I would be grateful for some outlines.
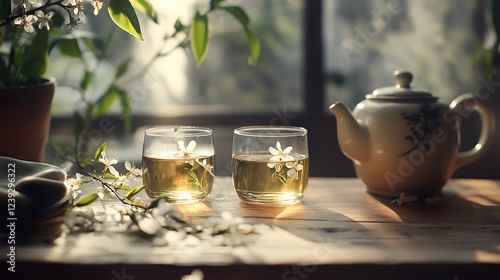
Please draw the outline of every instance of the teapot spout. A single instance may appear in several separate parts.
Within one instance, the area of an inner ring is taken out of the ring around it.
[[[329,106],[329,109],[335,116],[337,120],[337,131],[340,148],[346,156],[353,160],[361,162],[369,158],[370,154],[370,140],[368,130],[355,119],[350,109],[340,102],[338,102]]]

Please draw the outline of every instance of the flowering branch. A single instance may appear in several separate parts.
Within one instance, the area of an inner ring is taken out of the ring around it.
[[[72,231],[94,231],[97,224],[104,228],[110,220],[114,223],[126,226],[128,232],[133,232],[135,228],[141,233],[151,238],[156,245],[187,245],[191,246],[203,241],[207,241],[215,245],[236,246],[244,244],[248,242],[247,238],[258,232],[258,227],[243,223],[243,218],[234,216],[228,212],[223,212],[220,217],[207,219],[203,225],[192,224],[185,220],[182,213],[173,205],[169,203],[168,197],[162,196],[148,203],[136,197],[145,187],[141,186],[131,189],[128,185],[130,181],[142,175],[141,171],[132,164],[125,162],[126,173],[122,175],[112,166],[118,163],[118,159],[106,156],[106,143],[103,143],[96,151],[93,159],[83,158],[77,163],[87,172],[85,176],[79,173],[73,178],[67,179],[65,183],[71,191],[70,207],[65,220],[65,225]],[[109,209],[103,205],[105,212],[104,216],[100,217],[94,213],[93,209],[86,207],[98,199],[102,201],[114,199],[118,199],[122,205],[129,208]],[[81,193],[80,186],[91,182],[97,182],[101,185],[97,187],[96,191],[79,198]],[[191,144],[186,147],[182,144],[182,148],[180,152],[187,160],[191,160],[190,154],[195,144]],[[203,162],[194,159],[206,172],[212,175],[211,166]],[[104,165],[103,170],[98,172],[94,166],[96,162]]]
[[[21,12],[10,16],[0,23],[0,27],[5,26],[13,22],[17,25],[23,26],[26,32],[33,33],[34,29],[32,25],[40,20],[39,29],[45,27],[49,30],[50,29],[49,24],[54,13],[55,12],[51,11],[45,15],[43,12],[54,6],[58,6],[62,8],[67,12],[69,18],[69,22],[61,27],[67,26],[76,29],[83,20],[84,16],[83,9],[84,11],[83,0],[68,0],[48,1],[44,2],[43,0],[21,0],[19,1],[14,1],[14,5],[18,5],[14,8],[14,14],[17,10],[21,10]],[[91,4],[94,8],[94,15],[97,15],[99,11],[103,7],[103,3],[100,1],[91,0]],[[70,9],[72,9],[76,17],[72,16]],[[28,4],[30,5],[30,9],[28,9]]]

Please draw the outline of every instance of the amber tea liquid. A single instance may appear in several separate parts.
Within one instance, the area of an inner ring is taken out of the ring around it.
[[[278,204],[287,205],[297,203],[304,197],[308,182],[309,157],[303,156],[294,156],[299,164],[303,164],[303,169],[298,172],[298,180],[294,180],[289,178],[284,185],[278,178],[272,176],[276,169],[268,167],[270,156],[269,154],[263,154],[249,155],[246,154],[242,155],[238,155],[233,158],[233,182],[237,195],[243,200],[248,202],[268,204]],[[285,173],[289,169],[283,164],[282,168]]]
[[[201,186],[195,183],[190,181],[192,178],[186,169],[192,168],[187,159],[167,159],[155,158],[144,156],[142,163],[143,174],[142,178],[146,193],[152,198],[156,198],[160,196],[164,196],[168,197],[170,201],[177,203],[193,203],[205,199],[211,191],[213,186],[214,177],[201,166],[192,171],[196,174]],[[200,163],[205,159],[208,165],[214,166],[214,156],[204,157],[199,158]]]

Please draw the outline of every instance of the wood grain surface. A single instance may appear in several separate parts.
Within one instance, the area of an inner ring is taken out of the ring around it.
[[[206,279],[241,279],[383,279],[466,279],[480,275],[477,279],[500,279],[500,182],[488,180],[454,179],[445,186],[441,200],[433,203],[417,202],[403,205],[391,204],[392,199],[369,195],[360,181],[352,178],[310,178],[307,193],[303,202],[288,207],[276,207],[248,204],[240,201],[233,189],[230,177],[217,177],[213,192],[207,200],[198,204],[178,206],[180,210],[192,222],[200,222],[225,211],[243,217],[248,224],[260,224],[260,234],[246,246],[217,246],[209,244],[194,246],[153,246],[150,242],[118,232],[91,233],[64,233],[51,244],[33,244],[16,246],[17,259],[21,273],[33,273],[47,269],[61,269],[77,274],[80,270],[104,271],[105,275],[102,279],[118,279],[113,271],[123,273],[123,268],[138,279],[147,279],[170,270],[174,280],[198,267],[205,271]]]

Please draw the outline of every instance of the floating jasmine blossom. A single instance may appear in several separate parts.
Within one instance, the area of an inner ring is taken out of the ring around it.
[[[196,158],[193,152],[196,146],[196,142],[192,139],[186,147],[185,144],[183,140],[179,140],[177,143],[180,151],[176,152],[176,156],[181,158],[185,158],[188,159],[187,163],[189,163],[192,167],[194,164],[194,159]]]
[[[203,184],[206,184],[205,179],[206,173],[208,173],[214,177],[213,169],[213,165],[209,164],[206,159],[200,160],[199,156],[193,153],[196,146],[196,142],[192,139],[186,147],[184,140],[178,140],[177,143],[179,151],[176,152],[175,155],[180,158],[187,159],[183,162],[190,164],[191,168],[184,168],[188,173],[191,178],[189,182],[193,183],[203,188]],[[204,171],[201,178],[198,178],[198,175],[193,171],[200,167],[204,169]]]
[[[213,176],[214,176],[213,169],[214,169],[213,165],[208,164],[206,159],[202,159],[204,160],[202,161],[197,160],[197,163],[208,172]]]
[[[291,156],[289,154],[293,148],[294,147],[289,146],[283,150],[282,151],[281,144],[278,140],[275,147],[277,148],[269,147],[269,152],[273,155],[270,159],[271,162],[282,162],[291,161],[295,159]]]
[[[298,177],[299,171],[303,170],[303,165],[298,163],[297,161],[292,161],[294,162],[288,162],[286,163],[286,167],[290,169],[287,172],[287,176],[292,179],[294,180],[298,180]]]
[[[271,147],[268,149],[271,154],[270,162],[267,163],[267,166],[272,169],[276,169],[272,176],[278,179],[282,184],[287,184],[288,179],[298,180],[300,171],[303,170],[303,165],[298,163],[290,153],[294,147],[290,146],[283,150],[280,142],[278,140],[275,147],[277,148]],[[287,171],[282,167],[284,166],[289,169]]]
[[[275,169],[275,172],[280,172],[282,168],[282,165],[284,165],[280,162],[270,162],[266,165],[270,168],[273,169]]]
[[[180,150],[180,155],[185,158],[190,158],[188,157],[192,156],[192,152],[193,152],[196,146],[196,142],[193,140],[192,139],[186,147],[183,140],[179,140],[177,143]]]

